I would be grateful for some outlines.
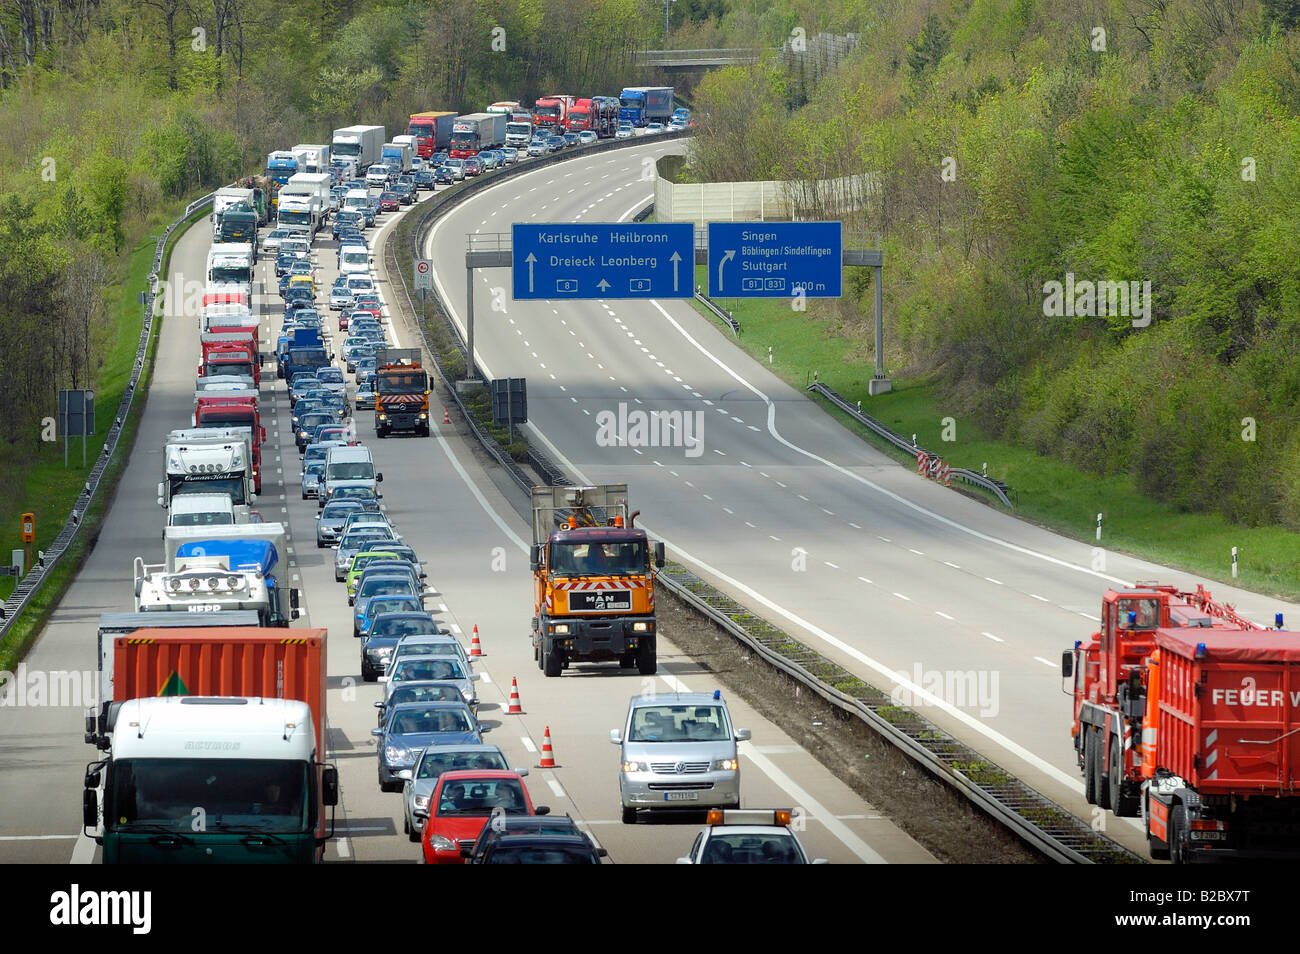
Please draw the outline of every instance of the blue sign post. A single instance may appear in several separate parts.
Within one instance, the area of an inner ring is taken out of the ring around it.
[[[708,223],[708,277],[710,297],[753,298],[787,298],[802,294],[805,298],[837,298],[842,296],[842,230],[840,222],[748,222],[748,223]]]
[[[512,228],[513,299],[638,299],[694,297],[694,227],[691,223],[647,224],[538,225],[514,224]]]

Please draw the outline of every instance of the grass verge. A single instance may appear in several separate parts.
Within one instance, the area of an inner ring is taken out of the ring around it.
[[[978,471],[987,462],[988,474],[1009,484],[1016,516],[1082,542],[1095,542],[1096,515],[1103,513],[1102,548],[1171,566],[1206,580],[1225,582],[1280,598],[1300,600],[1300,544],[1295,533],[1273,527],[1247,528],[1232,524],[1217,515],[1187,513],[1139,493],[1130,475],[1097,477],[1027,449],[992,439],[973,424],[948,413],[931,380],[894,377],[892,392],[871,398],[867,392],[875,364],[867,340],[855,340],[842,333],[830,319],[819,316],[815,301],[806,312],[794,311],[787,300],[718,299],[715,303],[742,323],[739,346],[764,364],[772,347],[771,370],[794,387],[805,388],[816,372],[820,380],[894,431],[943,456],[948,465]],[[827,412],[876,447],[907,463],[915,460],[901,453],[825,400],[810,394]],[[1238,579],[1231,578],[1232,547],[1238,547]],[[695,281],[706,288],[707,271],[700,265]],[[723,327],[707,310],[694,303],[701,314]],[[989,501],[980,491],[969,492]]]
[[[28,474],[24,501],[0,508],[0,524],[13,530],[3,536],[17,548],[18,515],[29,510],[37,515],[37,542],[33,547],[33,556],[55,539],[99,454],[130,377],[144,315],[136,294],[146,288],[157,240],[166,225],[160,224],[150,230],[152,234],[141,239],[129,255],[121,279],[111,287],[116,298],[113,343],[96,382],[96,436],[89,439],[86,450],[87,467],[81,466],[79,441],[71,441],[68,469],[64,469],[62,443],[46,444]],[[95,500],[84,516],[81,531],[0,646],[0,671],[11,670],[23,658],[59,603],[96,541],[133,446],[153,369],[160,324],[155,321],[139,383],[115,453],[101,481]],[[184,226],[174,232],[163,255],[163,275],[174,244],[185,231]],[[159,212],[161,222],[170,222],[185,206],[179,203]],[[206,211],[197,212],[187,222],[205,218]],[[13,582],[10,578],[4,593],[12,592]]]

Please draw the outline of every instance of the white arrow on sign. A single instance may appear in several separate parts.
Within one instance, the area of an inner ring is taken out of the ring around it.
[[[597,286],[601,292],[605,292],[610,286],[610,285],[606,280],[602,279]]]
[[[537,260],[534,254],[530,252],[525,260],[528,264],[528,289],[531,294],[534,290],[534,264]]]
[[[724,264],[735,256],[735,249],[725,251],[725,252],[722,258],[719,262],[718,271],[718,288],[720,292],[723,286],[722,273]]]
[[[681,259],[680,254],[674,251],[673,255],[670,258],[673,264],[673,291],[678,292],[678,269]]]

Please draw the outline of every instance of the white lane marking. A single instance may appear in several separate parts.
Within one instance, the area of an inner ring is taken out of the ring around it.
[[[911,553],[918,555],[925,555],[922,551],[917,550],[913,548],[908,548]]]
[[[885,859],[837,818],[806,790],[778,768],[770,759],[758,752],[750,742],[744,742],[739,745],[739,752],[749,759],[781,788],[804,810],[805,817],[817,820],[863,862],[870,864],[885,864]]]
[[[893,595],[905,601],[910,601],[910,598],[898,592],[894,592]]]
[[[954,563],[947,561],[943,561],[944,565],[948,566],[952,568],[959,569],[962,567]]]
[[[521,736],[520,740],[525,749],[530,753],[536,753],[537,749],[535,745],[528,736]]]
[[[338,839],[336,847],[339,855],[342,858],[347,858],[351,856],[350,843],[349,845],[350,839],[347,837],[343,837]]]
[[[1100,618],[1096,616],[1081,611],[1077,614],[1083,617],[1095,622],[1100,622]]]
[[[992,640],[1000,643],[1006,641],[1000,637],[999,637],[987,632],[983,632],[980,634]]]
[[[1050,661],[1039,656],[1032,657],[1037,661],[1038,661],[1050,667],[1054,667],[1057,665],[1051,661]]]
[[[829,567],[836,569],[841,568],[837,565],[829,561],[824,561],[824,564]]]
[[[1044,602],[1049,602],[1048,598],[1040,596],[1036,594],[1030,594],[1031,597],[1037,600]]]
[[[996,585],[1003,585],[1001,581],[988,577],[984,577],[985,580]]]
[[[81,838],[81,834],[70,834],[64,835],[61,834],[57,835],[31,835],[9,836],[0,836],[0,842],[22,841],[63,840],[69,840]]]
[[[480,673],[480,681],[486,684],[492,684],[492,680],[490,676],[487,672],[482,672],[484,673]]]
[[[567,798],[565,791],[558,781],[553,778],[548,778],[545,779],[548,785],[557,798]]]
[[[954,617],[941,611],[935,611],[937,616],[938,615],[943,618],[951,621],[954,620]]]

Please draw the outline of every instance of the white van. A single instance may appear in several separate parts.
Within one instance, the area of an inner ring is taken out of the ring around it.
[[[383,480],[382,474],[376,473],[370,448],[362,446],[330,447],[326,455],[325,471],[321,486],[321,500],[326,501],[333,492],[341,487],[363,486],[377,492],[377,484]]]
[[[365,246],[357,245],[347,245],[339,247],[338,260],[339,272],[344,275],[368,275],[371,259],[369,250]]]

